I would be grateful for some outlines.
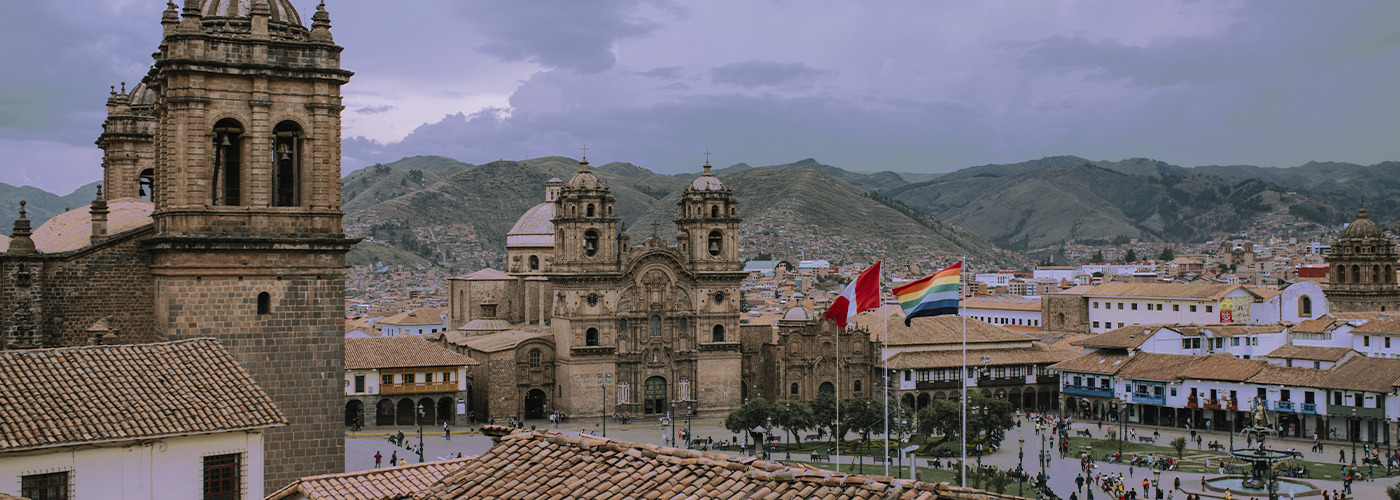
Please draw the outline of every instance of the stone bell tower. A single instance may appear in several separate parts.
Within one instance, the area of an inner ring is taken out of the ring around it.
[[[619,252],[616,244],[618,220],[614,213],[614,199],[608,187],[591,171],[585,157],[580,163],[580,168],[559,191],[553,222],[555,228],[554,273],[582,273],[617,272],[619,268]]]
[[[738,233],[741,220],[738,216],[738,204],[732,189],[724,185],[711,172],[712,166],[706,161],[702,175],[694,180],[682,194],[678,206],[678,216],[676,220],[678,245],[697,271],[733,271],[739,269],[740,263],[738,255]]]
[[[164,34],[153,68],[142,83],[153,93],[154,135],[154,236],[145,242],[155,283],[155,330],[167,340],[215,336],[249,370],[286,416],[289,425],[268,431],[265,440],[265,491],[274,491],[300,477],[344,471],[343,400],[343,326],[345,255],[356,242],[343,234],[340,183],[341,88],[353,73],[340,68],[341,47],[334,44],[324,3],[318,7],[309,31],[288,0],[187,0],[180,15],[170,3],[163,18]]]
[[[1331,310],[1339,312],[1380,311],[1392,312],[1400,308],[1400,286],[1396,279],[1395,265],[1399,257],[1395,244],[1374,221],[1370,220],[1364,208],[1359,210],[1358,218],[1350,223],[1332,243],[1332,253],[1325,258],[1330,267],[1328,287],[1324,292],[1328,300]]]

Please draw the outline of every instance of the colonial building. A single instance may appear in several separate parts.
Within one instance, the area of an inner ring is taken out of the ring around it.
[[[345,339],[345,425],[435,425],[447,422],[457,425],[467,423],[465,416],[471,392],[469,369],[479,363],[469,357],[459,354],[416,335],[390,337]]]
[[[1332,243],[1330,255],[1325,256],[1325,260],[1331,267],[1325,294],[1335,310],[1341,312],[1370,311],[1396,311],[1400,306],[1400,283],[1397,283],[1395,265],[1400,258],[1394,242],[1386,236],[1377,224],[1368,217],[1365,209],[1361,209],[1356,220],[1350,223]]]
[[[1265,291],[1233,284],[1106,283],[1096,286],[1077,286],[1059,293],[1042,296],[1041,323],[1047,331],[1087,333],[1101,333],[1131,325],[1166,324],[1247,324],[1302,321],[1328,314],[1328,304],[1321,288],[1313,283],[1303,282],[1291,285],[1281,292]]]
[[[123,344],[215,336],[285,413],[288,425],[266,430],[267,492],[306,475],[341,472],[344,460],[344,437],[341,425],[345,254],[355,244],[341,230],[340,165],[340,90],[352,73],[340,68],[340,47],[333,43],[328,12],[319,6],[308,29],[288,0],[187,0],[182,10],[170,3],[159,20],[163,34],[151,68],[131,90],[114,88],[107,102],[108,118],[96,143],[103,149],[104,188],[92,205],[61,216],[33,232],[22,214],[0,262],[0,348],[13,349],[84,345],[97,338],[112,337]]]
[[[666,413],[677,403],[705,411],[738,407],[743,397],[739,332],[741,267],[738,255],[738,206],[732,190],[712,174],[710,166],[682,192],[677,205],[677,238],[673,244],[653,235],[635,246],[616,214],[613,195],[584,159],[568,181],[552,180],[545,185],[545,201],[527,211],[507,235],[507,270],[485,270],[450,281],[451,313],[454,324],[467,324],[456,334],[442,336],[447,342],[474,356],[489,356],[487,371],[495,374],[497,357],[524,359],[523,370],[506,377],[515,383],[476,397],[490,400],[486,416],[542,415],[547,409],[580,416],[629,412],[637,415]],[[475,320],[500,321],[512,326],[505,330]],[[531,360],[531,351],[539,354],[538,367]]]
[[[810,401],[820,392],[832,393],[842,399],[869,397],[878,394],[879,344],[871,342],[869,329],[859,327],[837,328],[833,322],[824,320],[811,309],[799,305],[790,309],[774,324],[744,325],[741,329],[743,360],[743,394],[744,399],[763,398],[773,401],[784,399]]]
[[[162,343],[0,351],[0,394],[6,394],[0,415],[6,429],[0,443],[0,493],[36,499],[63,498],[154,499],[173,498],[262,498],[264,491],[264,435],[271,429],[284,426],[287,421],[268,395],[216,340],[207,338]]]

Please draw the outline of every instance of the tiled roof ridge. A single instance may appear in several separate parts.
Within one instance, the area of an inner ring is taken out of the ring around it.
[[[4,352],[8,355],[59,352],[70,352],[86,350],[110,350],[140,348],[152,348],[183,344],[191,344],[209,342],[220,344],[218,338],[208,337],[193,338],[168,341],[132,344],[86,345],[31,349],[18,349]]]
[[[950,495],[954,498],[1016,498],[975,489],[953,486],[947,483],[937,483],[881,476],[842,473],[818,468],[804,464],[792,464],[746,456],[739,457],[708,451],[702,451],[645,443],[638,443],[586,434],[572,435],[552,430],[519,430],[497,425],[481,426],[482,434],[498,439],[497,447],[509,441],[527,441],[540,440],[560,446],[570,446],[586,452],[612,452],[636,458],[654,460],[673,465],[702,465],[744,472],[745,477],[752,480],[783,482],[807,482],[827,486],[858,487],[862,489],[881,493],[881,497],[897,498],[902,491],[927,491]]]
[[[479,457],[476,455],[433,462],[415,463],[399,466],[392,466],[340,473],[334,473],[303,477],[294,482],[283,487],[266,497],[270,499],[287,498],[289,493],[298,492],[309,498],[313,498],[310,494],[318,489],[309,486],[309,483],[330,480],[353,480],[370,476],[382,476],[416,471],[418,469],[426,469],[457,465],[464,465]]]

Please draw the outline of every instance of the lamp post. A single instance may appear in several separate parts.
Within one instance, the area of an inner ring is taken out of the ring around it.
[[[748,413],[744,412],[745,420],[744,425],[745,429],[744,436],[744,444],[742,449],[747,449],[748,447],[749,432],[748,421]],[[744,406],[747,406],[748,400],[746,397],[744,400]]]
[[[1041,445],[1038,457],[1038,462],[1040,466],[1040,472],[1038,478],[1038,483],[1043,484],[1048,481],[1048,453],[1045,448],[1046,442],[1046,433],[1040,433]]]
[[[1355,407],[1351,408],[1352,418],[1349,424],[1348,434],[1352,444],[1351,464],[1354,468],[1356,465],[1356,445],[1357,439],[1356,432],[1353,432],[1353,429],[1359,430],[1359,424],[1356,420],[1357,411]]]
[[[1120,427],[1118,435],[1118,459],[1121,464],[1122,452],[1122,448],[1126,430],[1125,425],[1125,414],[1127,407],[1126,399],[1121,401],[1115,402],[1117,415],[1117,418],[1120,424]]]
[[[608,416],[606,410],[606,386],[611,384],[612,377],[612,373],[603,374],[601,373],[597,375],[597,379],[602,399],[600,408],[601,414],[600,418],[602,421],[602,437],[606,437],[606,424]]]
[[[693,439],[692,422],[693,405],[689,404],[688,403],[686,417],[687,415],[687,423],[686,428],[687,436],[686,438],[687,448],[690,448],[690,443]]]
[[[671,428],[669,437],[671,446],[675,448],[675,403],[673,400],[670,404],[670,410],[667,415],[668,420]]]
[[[764,445],[765,449],[765,458],[772,459],[770,450],[769,452],[769,447],[772,440],[772,417],[770,416],[766,418],[767,426],[767,431]]]
[[[423,440],[422,420],[425,416],[425,409],[421,402],[417,407],[417,417],[419,445],[417,448],[418,457],[420,463],[424,463]]]
[[[790,428],[792,415],[791,412],[791,403],[785,403],[785,408],[787,413],[788,425],[785,425],[786,440],[785,447],[785,460],[791,460],[790,448],[791,446],[791,430]]]
[[[1023,486],[1025,474],[1023,466],[1024,450],[1024,436],[1018,436],[1018,466],[1017,470],[1018,474],[1017,478],[1018,480],[1018,496],[1023,496]]]
[[[977,429],[976,428],[978,442],[977,445],[977,460],[979,471],[982,466],[983,442],[983,426],[980,418],[974,418],[979,417],[984,413],[982,406],[974,406],[971,411],[975,421],[979,422]]]

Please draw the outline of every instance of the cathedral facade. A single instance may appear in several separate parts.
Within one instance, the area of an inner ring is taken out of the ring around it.
[[[170,2],[160,21],[164,33],[151,70],[130,90],[113,91],[107,102],[109,115],[97,143],[103,150],[104,187],[92,205],[57,216],[34,232],[21,216],[0,260],[0,345],[7,349],[68,346],[107,342],[134,343],[216,337],[272,398],[288,419],[288,425],[265,431],[265,491],[272,491],[301,477],[344,471],[344,436],[341,424],[345,253],[356,243],[341,232],[340,183],[341,88],[352,74],[340,68],[340,48],[332,40],[328,13],[320,5],[308,30],[288,0],[187,0],[181,10]]]
[[[445,338],[448,343],[490,365],[492,357],[505,360],[501,369],[475,379],[473,408],[484,417],[539,416],[556,411],[576,416],[665,414],[685,410],[721,410],[737,407],[742,401],[739,285],[745,276],[738,255],[739,210],[733,191],[712,174],[709,167],[683,191],[676,210],[677,241],[669,243],[654,235],[635,245],[615,213],[614,200],[607,185],[590,170],[586,158],[568,181],[554,179],[546,184],[545,201],[525,212],[507,236],[507,270],[485,270],[450,281],[451,309],[454,321],[466,324]]]

